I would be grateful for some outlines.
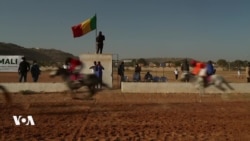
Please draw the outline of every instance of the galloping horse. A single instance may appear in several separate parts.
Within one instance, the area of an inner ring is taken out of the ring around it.
[[[4,86],[0,85],[0,91],[2,91],[4,95],[5,101],[6,99],[7,104],[11,104],[12,103],[12,99],[10,94]]]
[[[185,73],[181,75],[181,81],[183,81],[187,78],[189,78],[190,82],[192,82],[194,84],[195,88],[197,88],[200,92],[199,94],[200,96],[204,94],[205,92],[205,88],[206,88],[213,85],[214,86],[218,89],[224,92],[225,90],[226,92],[226,88],[222,86],[225,85],[228,89],[233,90],[235,89],[226,81],[224,77],[220,76],[221,75],[214,74],[210,76],[207,83],[206,84],[203,77],[194,75],[190,73]]]
[[[100,81],[100,79],[94,74],[80,74],[82,77],[74,81],[71,78],[72,74],[66,69],[60,67],[56,70],[51,72],[50,75],[52,77],[59,76],[63,77],[62,78],[66,83],[66,84],[70,90],[76,90],[84,86],[87,86],[89,90],[90,94],[90,96],[92,96],[96,93],[96,89],[95,87],[99,84],[105,87],[109,88],[108,85]]]

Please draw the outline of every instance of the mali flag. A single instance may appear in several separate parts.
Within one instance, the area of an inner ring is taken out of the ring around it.
[[[77,25],[73,26],[72,25],[72,30],[74,38],[79,37],[80,37],[93,30],[96,29],[96,24],[97,18],[96,20],[96,15],[94,16],[93,17],[88,19]]]

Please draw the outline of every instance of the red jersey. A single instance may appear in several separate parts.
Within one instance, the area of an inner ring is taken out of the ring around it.
[[[70,63],[69,69],[70,71],[74,71],[77,66],[81,66],[82,64],[82,62],[80,60],[72,58],[69,63]]]
[[[197,62],[194,68],[193,69],[192,73],[196,75],[198,75],[201,69],[205,68],[205,64],[201,62]]]

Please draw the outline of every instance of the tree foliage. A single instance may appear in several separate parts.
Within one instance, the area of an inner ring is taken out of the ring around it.
[[[220,59],[216,62],[218,66],[224,68],[228,67],[228,62],[224,59]]]
[[[138,65],[139,64],[143,64],[144,66],[148,65],[148,62],[143,58],[141,58],[137,60]]]

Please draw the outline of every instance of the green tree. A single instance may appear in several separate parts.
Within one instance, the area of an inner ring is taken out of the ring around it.
[[[217,64],[219,67],[226,68],[228,67],[228,62],[224,59],[219,59],[217,62]]]
[[[175,67],[180,67],[181,65],[181,61],[175,61],[174,63]]]
[[[235,68],[241,67],[244,66],[244,61],[240,60],[236,60],[232,62],[232,67]]]
[[[145,66],[149,64],[148,63],[144,58],[139,58],[141,59],[138,59],[137,63],[142,64]]]

